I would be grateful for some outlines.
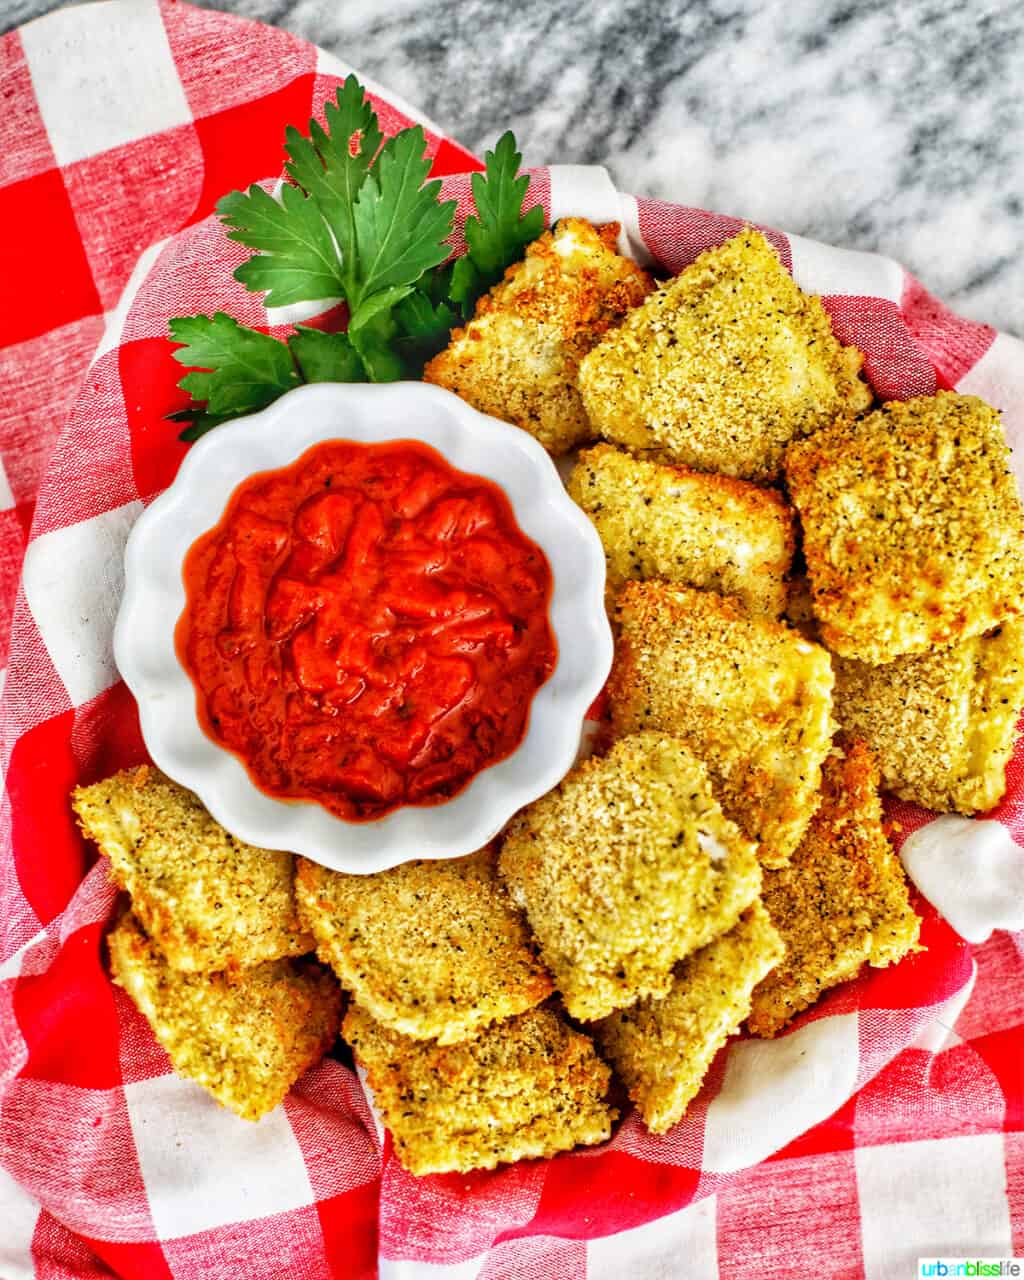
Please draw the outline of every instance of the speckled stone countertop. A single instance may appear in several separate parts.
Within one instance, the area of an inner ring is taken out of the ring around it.
[[[1024,336],[1024,6],[1016,0],[737,0],[683,3],[662,0],[338,0],[214,0],[213,6],[273,23],[316,42],[414,103],[470,148],[480,151],[511,125],[531,162],[605,163],[621,188],[746,216],[831,243],[882,251],[906,263],[930,289],[962,312]],[[15,26],[55,6],[50,0],[0,0],[0,28]]]

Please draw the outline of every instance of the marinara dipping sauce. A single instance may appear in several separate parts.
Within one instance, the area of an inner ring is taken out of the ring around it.
[[[365,444],[333,440],[313,447],[289,467],[252,476],[235,491],[220,522],[191,546],[184,563],[186,604],[174,634],[178,654],[196,686],[200,722],[208,735],[241,757],[257,787],[274,796],[315,800],[345,820],[376,819],[399,806],[437,804],[456,794],[481,770],[509,755],[523,739],[532,697],[556,665],[556,643],[547,617],[553,578],[544,553],[519,528],[508,500],[496,484],[454,469],[433,449],[414,441]]]

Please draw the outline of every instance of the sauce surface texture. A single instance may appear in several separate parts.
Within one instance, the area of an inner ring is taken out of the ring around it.
[[[314,800],[347,820],[375,819],[399,806],[437,804],[461,790],[479,771],[512,753],[525,734],[531,699],[555,666],[556,646],[548,615],[553,577],[542,550],[522,533],[502,489],[483,478],[455,470],[434,450],[413,440],[372,445],[333,441],[314,446],[289,467],[252,476],[235,491],[220,522],[192,545],[184,562],[186,605],[174,633],[178,654],[196,686],[198,716],[206,733],[240,757],[257,787],[275,796]]]

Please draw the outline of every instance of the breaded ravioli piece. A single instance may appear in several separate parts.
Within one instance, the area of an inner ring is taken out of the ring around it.
[[[777,619],[786,602],[786,577],[794,551],[793,513],[779,494],[727,476],[711,475],[640,459],[605,444],[582,453],[568,483],[569,493],[594,522],[606,551],[608,588],[611,595],[627,580],[657,578],[737,596],[750,612]]]
[[[655,287],[651,278],[640,266],[616,252],[618,223],[595,227],[582,218],[566,217],[529,246],[523,260],[507,269],[504,279],[478,302],[474,318],[463,328],[454,330],[449,346],[427,365],[423,379],[451,390],[479,410],[523,428],[556,456],[593,435],[575,382],[580,359]]]
[[[749,1014],[752,990],[783,957],[784,947],[763,906],[756,901],[730,930],[679,964],[669,991],[663,998],[647,997],[629,1010],[618,1011],[594,1026],[594,1033],[600,1050],[620,1076],[646,1125],[653,1133],[665,1133],[682,1118],[690,1102],[696,1096],[716,1054]]]
[[[131,913],[124,913],[107,936],[113,978],[140,1010],[169,1056],[176,1072],[206,1088],[218,1101],[244,1119],[256,1121],[279,1104],[295,1081],[328,1050],[338,1035],[342,995],[334,977],[312,959],[270,961],[232,973],[188,973],[172,969]]]
[[[212,818],[195,795],[149,765],[122,771],[92,786],[76,788],[71,800],[83,831],[110,860],[112,879],[130,894],[135,915],[174,968],[194,973],[240,967],[312,951],[314,942],[299,924],[294,895],[294,857],[289,853],[254,847],[234,838]]]
[[[785,468],[791,496],[801,516],[807,570],[823,642],[841,656],[877,664],[984,632],[1024,611],[1024,517],[998,413],[977,397],[941,392],[903,402],[892,402],[856,423],[837,424],[789,449]]]
[[[636,449],[652,449],[695,469],[768,482],[778,476],[784,449],[791,440],[808,435],[836,419],[848,419],[871,405],[871,392],[858,375],[863,355],[838,343],[819,298],[803,294],[762,233],[749,227],[726,243],[701,255],[677,277],[656,291],[582,361],[578,380],[585,408],[598,435]]]
[[[450,1046],[408,1038],[379,1024],[363,1009],[353,1004],[345,1016],[343,1032],[365,1072],[401,1165],[415,1175],[486,1169],[524,1159],[548,1157],[579,1145],[591,1145],[607,1140],[617,1112],[606,1103],[611,1070],[597,1057],[590,1039],[568,1027],[550,1008],[538,1008],[480,1030],[473,1038]]]
[[[553,991],[553,983],[536,956],[530,934],[496,873],[496,848],[489,847],[461,859],[410,862],[373,875],[351,875],[329,871],[300,857],[295,884],[301,918],[316,939],[319,958],[332,967],[343,984],[380,1023],[415,1038],[436,1038],[442,1045],[468,1038],[487,1023],[520,1013],[544,1001]]]
[[[583,1020],[597,1019],[648,994],[664,994],[671,988],[673,964],[729,928],[758,894],[761,876],[754,847],[724,815],[712,794],[706,769],[680,742],[661,734],[649,733],[623,738],[603,758],[592,758],[577,766],[556,789],[524,809],[509,825],[499,864],[514,900],[525,912],[570,1015]]]
[[[917,948],[920,921],[911,905],[904,871],[883,830],[878,767],[866,744],[858,739],[830,757],[823,770],[823,800],[789,866],[766,874],[762,900],[786,947],[784,958],[753,992],[749,1029],[759,1036],[772,1037],[799,1012],[813,1004],[827,989],[856,976],[865,962],[878,967],[888,966]]]
[[[1005,769],[1014,747],[1017,720],[1024,702],[1024,621],[1010,621],[991,633],[878,666],[836,657],[835,715],[844,732],[865,739],[879,760],[883,787],[902,798],[939,811],[984,812],[996,806],[1006,790]]]
[[[833,676],[828,653],[782,623],[749,616],[738,601],[709,592],[657,582],[626,584],[617,597],[618,642],[608,688],[613,727],[619,734],[651,729],[680,736],[705,763],[724,813],[758,844],[761,863],[768,867],[783,865],[797,844],[817,803],[821,764],[829,750],[833,729],[831,710]]]

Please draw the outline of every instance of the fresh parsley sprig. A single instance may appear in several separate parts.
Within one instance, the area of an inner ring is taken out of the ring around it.
[[[472,193],[477,214],[466,219],[467,253],[449,262],[455,202],[439,200],[441,182],[427,180],[430,168],[423,129],[415,125],[384,141],[374,109],[358,79],[350,75],[325,109],[325,127],[311,119],[307,137],[290,125],[286,133],[287,181],[276,198],[257,185],[225,195],[216,208],[230,238],[255,252],[234,274],[250,291],[263,293],[268,307],[334,299],[346,301],[350,318],[346,333],[328,333],[300,326],[285,340],[242,325],[226,314],[174,318],[169,324],[175,359],[193,370],[178,385],[190,395],[192,404],[170,417],[189,424],[180,436],[190,441],[223,422],[264,407],[302,381],[389,381],[421,375],[423,364],[445,345],[452,328],[470,317],[477,301],[543,230],[543,210],[538,204],[523,212],[529,177],[518,173],[521,157],[509,131],[485,157],[485,172],[472,175]]]
[[[493,151],[485,154],[485,174],[475,173],[470,181],[477,215],[466,218],[465,230],[468,252],[454,263],[450,293],[450,297],[471,311],[479,297],[501,279],[508,265],[522,255],[526,246],[540,235],[544,227],[543,208],[537,204],[523,215],[522,206],[529,184],[529,175],[517,175],[521,159],[513,134],[506,131]]]

